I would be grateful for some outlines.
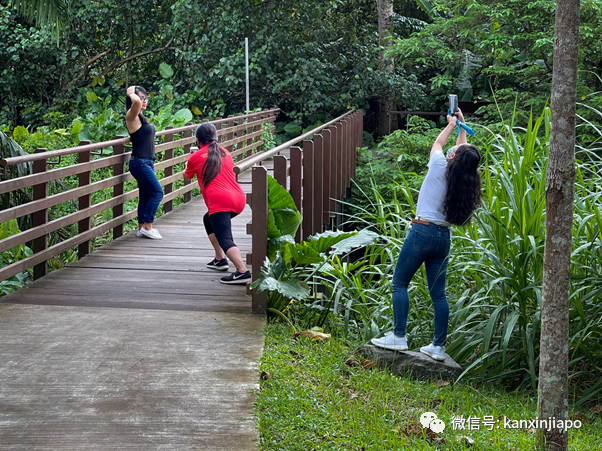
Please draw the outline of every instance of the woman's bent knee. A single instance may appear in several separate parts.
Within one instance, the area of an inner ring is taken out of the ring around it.
[[[230,249],[238,247],[233,243],[235,242],[229,242],[231,243],[227,243],[221,244],[220,242],[220,246],[224,252],[225,253],[227,253]]]

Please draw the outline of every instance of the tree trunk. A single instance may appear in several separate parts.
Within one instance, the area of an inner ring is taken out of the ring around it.
[[[379,104],[379,110],[378,133],[381,136],[387,135],[392,131],[397,129],[397,115],[389,117],[388,112],[396,110],[396,106],[394,101],[392,92],[389,90],[382,95]],[[377,0],[378,28],[380,43],[384,48],[391,46],[393,42],[385,40],[390,36],[393,29],[392,17],[393,13],[393,0]],[[392,73],[394,69],[394,58],[384,57],[385,49],[381,50],[380,69],[385,68],[387,72]]]
[[[546,184],[546,232],[542,295],[538,417],[542,420],[555,419],[557,423],[568,419],[568,373],[570,268],[575,172],[575,126],[580,6],[580,0],[565,0],[556,4],[554,57],[551,104],[551,126],[550,151]],[[539,447],[551,451],[568,450],[568,431],[564,428],[545,429],[539,428]]]
[[[125,82],[126,90],[130,85],[130,79],[131,63],[132,63],[131,59],[127,61],[126,74],[126,84]],[[130,32],[130,45],[129,54],[130,58],[133,54],[134,40],[134,32],[133,25],[131,25]]]

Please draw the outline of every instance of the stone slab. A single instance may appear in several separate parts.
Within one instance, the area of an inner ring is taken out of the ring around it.
[[[372,361],[381,368],[388,368],[395,374],[402,376],[420,380],[437,380],[441,379],[446,381],[455,380],[462,374],[463,370],[447,353],[445,356],[445,361],[437,361],[426,355],[419,352],[411,351],[394,351],[381,348],[371,345],[365,345],[360,348],[360,352],[368,359]]]

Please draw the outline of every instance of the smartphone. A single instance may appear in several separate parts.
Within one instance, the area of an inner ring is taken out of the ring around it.
[[[458,112],[458,97],[459,96],[451,94],[453,95],[449,95],[449,111],[450,115],[453,115]]]

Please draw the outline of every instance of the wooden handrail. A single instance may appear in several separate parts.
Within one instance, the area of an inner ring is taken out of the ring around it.
[[[267,158],[278,154],[284,150],[306,139],[327,127],[336,123],[356,111],[357,110],[351,110],[346,113],[333,120],[314,129],[298,137],[288,141],[270,150],[257,155],[248,159],[246,159],[235,165],[234,171],[237,175],[250,168],[254,165],[259,163]]]
[[[84,242],[101,235],[118,225],[127,222],[136,216],[137,212],[135,209],[118,217],[66,240],[31,256],[0,269],[0,280],[4,280],[17,274],[35,265],[43,264],[46,260],[67,250]],[[187,185],[165,196],[161,202],[163,204],[185,193],[194,189],[194,185]]]
[[[44,154],[33,154],[3,159],[0,159],[0,166],[4,168],[8,166],[30,162],[52,158],[67,155],[105,148],[131,142],[129,137],[97,143],[93,143],[88,145],[45,152]],[[276,108],[274,109],[241,115],[230,118],[210,121],[214,125],[221,124],[230,120],[237,120],[255,116],[259,114],[266,114],[267,116],[263,122],[269,122],[267,119],[272,115],[275,117],[281,110]],[[157,137],[169,134],[179,133],[184,131],[196,129],[201,124],[194,124],[169,130],[165,130],[155,133]],[[220,130],[228,130],[219,128],[218,127],[218,134]]]
[[[128,161],[130,153],[127,153],[95,160],[91,162],[87,163],[76,164],[62,168],[55,169],[51,171],[25,176],[10,180],[0,182],[0,195],[8,192],[26,188],[40,183],[44,183],[82,173],[82,172],[94,170],[114,165],[120,163],[124,163]]]

